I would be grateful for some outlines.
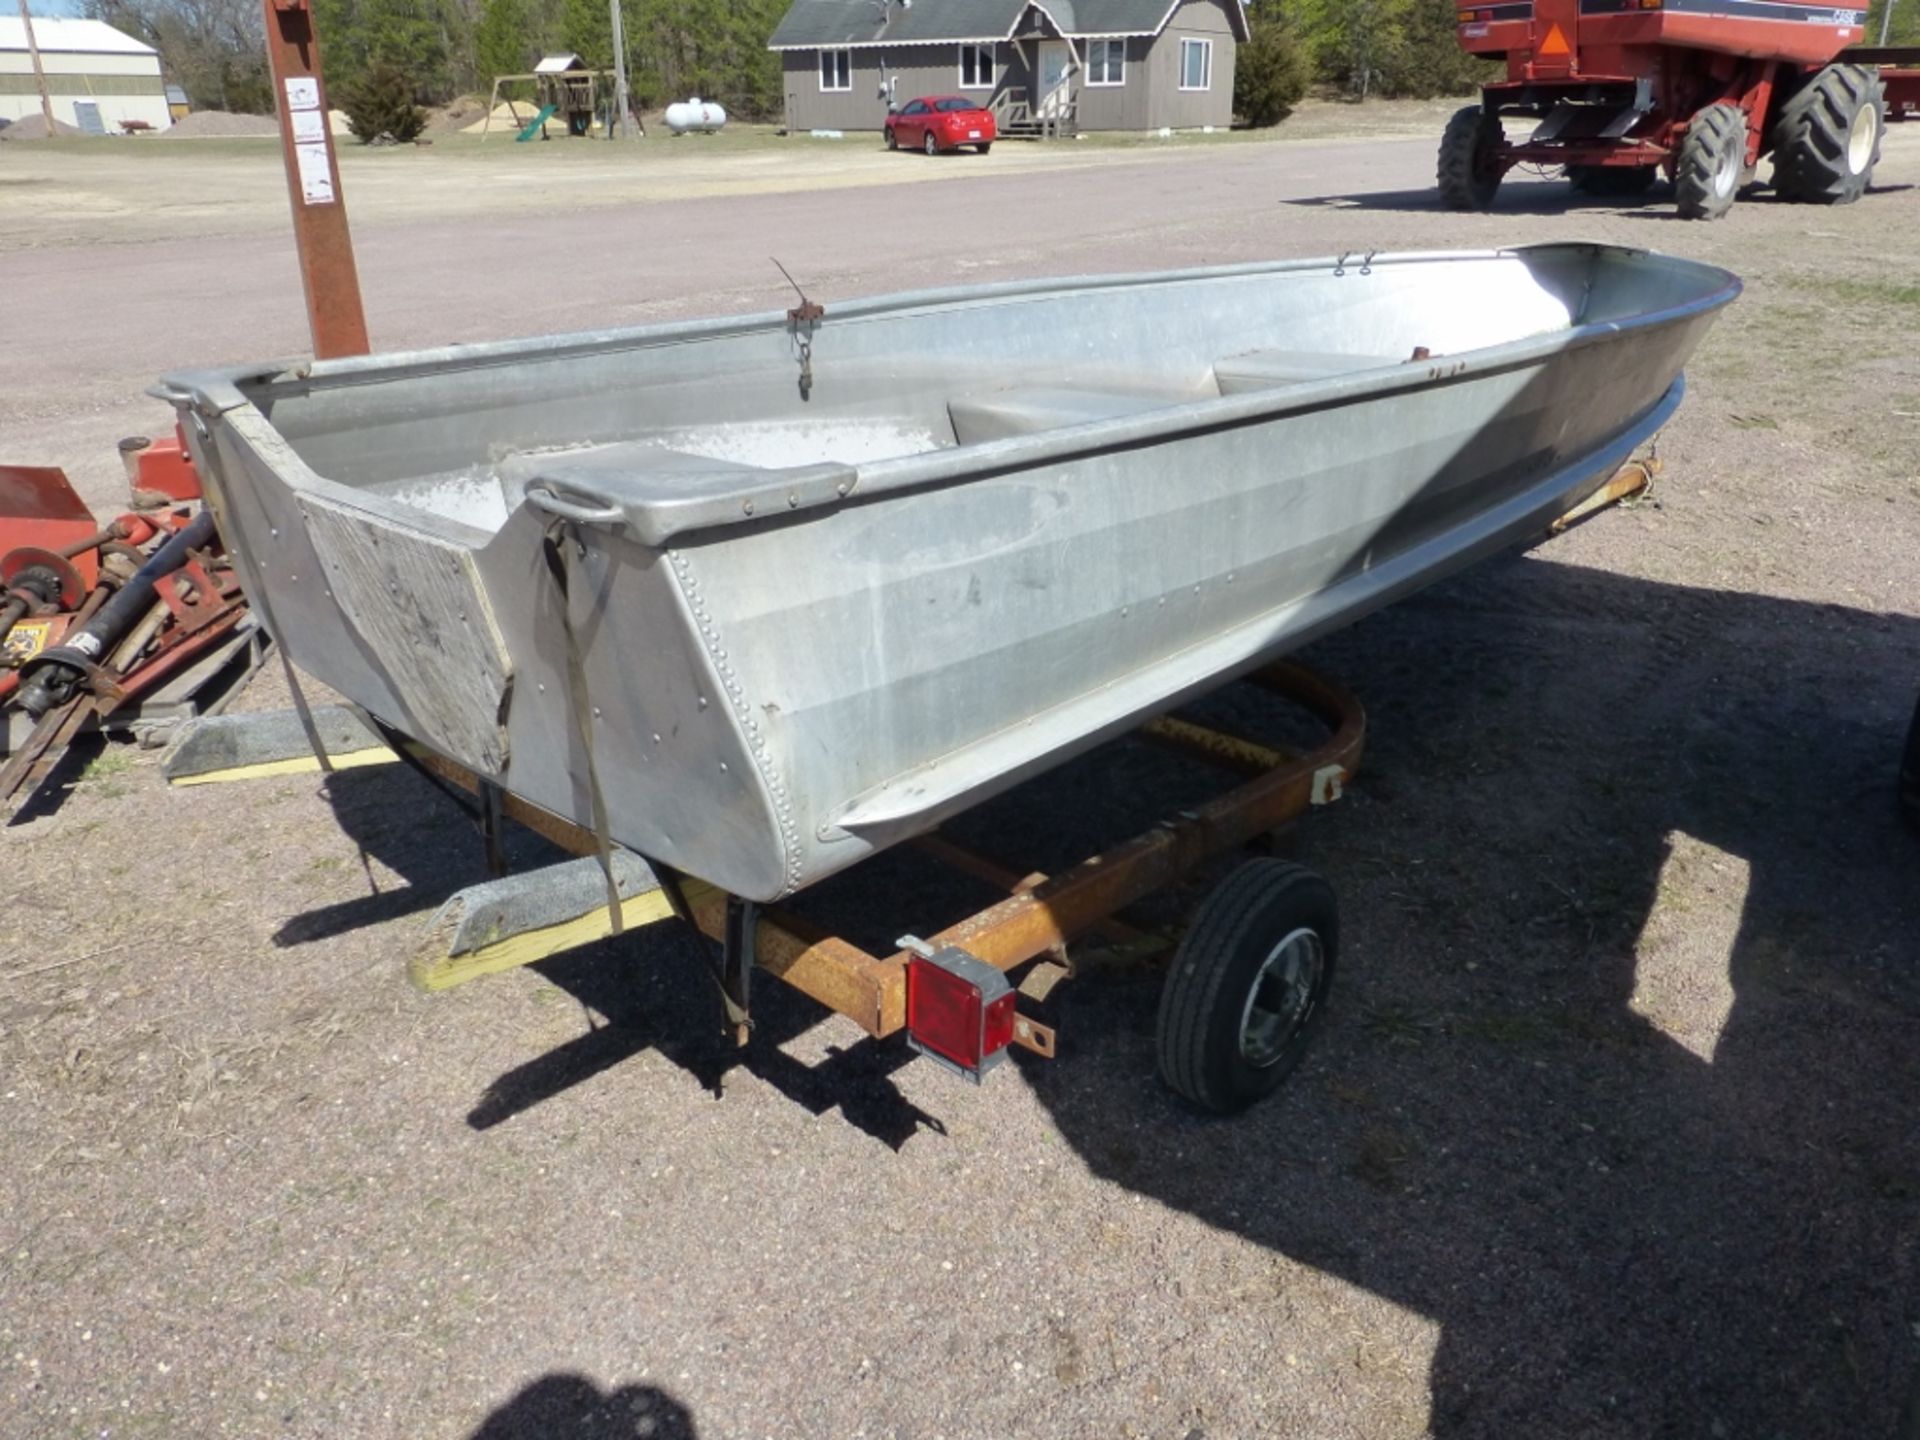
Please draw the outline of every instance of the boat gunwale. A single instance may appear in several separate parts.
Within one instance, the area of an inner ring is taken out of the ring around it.
[[[1502,373],[1647,329],[1665,327],[1723,307],[1741,293],[1741,279],[1718,266],[1635,247],[1576,241],[1472,251],[1417,252],[1295,260],[1068,278],[1057,277],[918,291],[840,302],[828,319],[862,319],[1050,294],[1333,270],[1358,275],[1388,267],[1440,263],[1477,263],[1563,252],[1656,259],[1718,281],[1713,289],[1679,303],[1597,323],[1573,317],[1567,327],[1427,360],[1391,362],[1327,378],[1222,396],[1210,396],[1002,439],[838,467],[845,484],[794,486],[799,472],[823,467],[741,467],[739,484],[693,496],[615,499],[562,480],[564,492],[623,511],[617,524],[654,549],[687,534],[793,520],[822,508],[1002,475],[1051,462],[1270,420]],[[148,393],[211,418],[245,410],[281,442],[275,467],[288,482],[314,483],[384,516],[388,506],[364,503],[384,498],[322,475],[302,460],[241,385],[253,386],[262,400],[319,388],[354,387],[538,360],[543,363],[788,329],[784,311],[750,315],[316,361],[272,362],[169,374]]]

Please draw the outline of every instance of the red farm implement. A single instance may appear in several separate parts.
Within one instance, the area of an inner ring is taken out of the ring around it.
[[[1862,39],[1866,10],[1791,0],[1510,0],[1457,11],[1460,42],[1467,51],[1506,60],[1507,78],[1484,87],[1482,103],[1457,112],[1445,130],[1437,172],[1442,199],[1456,209],[1487,209],[1508,169],[1521,164],[1561,166],[1577,190],[1620,197],[1646,194],[1664,173],[1685,218],[1716,218],[1726,212],[1763,157],[1772,156],[1774,190],[1788,200],[1847,204],[1865,192],[1879,153],[1890,85],[1904,108],[1911,75],[1880,70],[1842,52]],[[1536,126],[1524,140],[1508,139],[1504,120],[1532,119]]]

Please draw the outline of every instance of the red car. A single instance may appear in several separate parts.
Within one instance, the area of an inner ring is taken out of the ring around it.
[[[923,149],[929,155],[970,145],[977,146],[980,153],[986,154],[997,136],[994,114],[974,101],[960,96],[934,96],[915,99],[889,115],[884,133],[889,150],[905,146]]]

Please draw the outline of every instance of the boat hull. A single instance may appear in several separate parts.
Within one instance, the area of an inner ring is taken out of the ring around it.
[[[1683,363],[1737,284],[1719,270],[1585,245],[1473,256],[1398,257],[958,291],[836,307],[812,339],[812,394],[797,395],[796,338],[780,316],[589,338],[170,380],[226,533],[295,661],[386,720],[546,809],[590,825],[588,743],[616,841],[744,897],[769,901],[830,875],[1136,723],[1493,552],[1528,540],[1602,482],[1680,403]],[[685,458],[687,423],[752,424],[771,413],[783,424],[891,425],[936,441],[890,458],[770,466]],[[506,480],[505,520],[473,526],[392,498],[408,475],[445,472],[478,456]],[[1314,346],[1274,347],[1318,306]],[[1006,384],[954,386],[991,354]]]

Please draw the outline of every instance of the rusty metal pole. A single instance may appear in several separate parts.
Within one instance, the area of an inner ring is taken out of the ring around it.
[[[56,123],[48,85],[33,27],[33,20],[29,10],[28,0],[18,0],[18,7],[22,20],[32,68],[49,137],[54,137],[57,133]]]
[[[368,353],[370,349],[320,66],[319,46],[309,0],[263,0],[267,45],[280,124],[297,248],[314,355],[321,359]]]

